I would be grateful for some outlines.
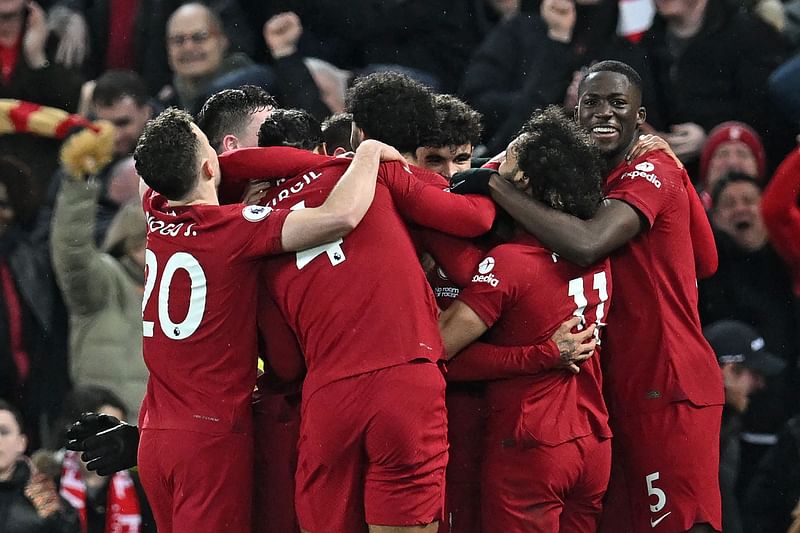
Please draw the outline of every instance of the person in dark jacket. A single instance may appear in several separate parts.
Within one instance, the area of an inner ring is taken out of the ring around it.
[[[77,512],[58,495],[53,479],[38,471],[24,454],[27,445],[21,415],[11,404],[0,399],[0,530],[4,533],[76,533],[80,531]]]

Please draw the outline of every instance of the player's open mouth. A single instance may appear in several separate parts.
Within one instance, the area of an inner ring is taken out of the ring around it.
[[[599,125],[591,127],[591,134],[593,138],[600,139],[609,139],[614,137],[619,134],[617,128],[611,126],[605,125]]]

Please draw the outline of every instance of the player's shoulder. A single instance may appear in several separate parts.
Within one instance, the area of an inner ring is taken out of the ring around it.
[[[685,170],[681,167],[664,151],[659,150],[647,153],[632,162],[623,169],[621,179],[631,178],[634,179],[642,179],[650,183],[657,188],[661,188],[665,182],[681,181]]]

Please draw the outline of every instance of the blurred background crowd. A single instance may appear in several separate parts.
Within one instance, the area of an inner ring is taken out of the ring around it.
[[[0,99],[18,99],[112,122],[116,127],[114,161],[96,177],[98,194],[75,197],[60,189],[65,176],[58,163],[59,136],[34,135],[15,126],[36,108],[22,106],[0,118],[0,373],[0,510],[13,508],[16,497],[35,503],[30,521],[58,522],[65,532],[76,522],[86,531],[104,531],[107,510],[142,514],[146,506],[135,475],[102,479],[87,472],[67,453],[54,468],[68,506],[52,502],[49,481],[11,467],[38,448],[61,449],[66,427],[84,410],[105,410],[134,423],[147,379],[141,352],[141,308],[144,223],[140,208],[129,204],[136,199],[138,182],[131,155],[146,121],[168,105],[196,113],[210,94],[249,83],[265,88],[283,108],[306,109],[318,122],[344,111],[346,90],[356,76],[377,71],[400,71],[443,93],[456,94],[483,116],[483,137],[473,154],[490,156],[502,151],[534,110],[554,103],[572,109],[582,70],[598,59],[620,59],[643,75],[648,131],[661,135],[685,164],[706,205],[716,235],[720,264],[717,274],[699,283],[701,316],[719,357],[728,395],[722,436],[723,486],[738,515],[725,531],[785,532],[800,495],[800,337],[800,227],[798,207],[800,188],[800,0],[264,0],[211,0],[186,4],[177,0],[0,0]],[[724,358],[715,340],[733,338],[746,348],[725,348],[735,354],[768,351],[772,358]],[[0,511],[0,531],[52,531],[47,529],[8,529],[3,522],[12,514]]]

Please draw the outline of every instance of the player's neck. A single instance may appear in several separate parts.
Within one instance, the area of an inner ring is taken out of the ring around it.
[[[175,207],[179,206],[202,205],[219,205],[219,202],[216,190],[205,187],[198,187],[192,191],[180,200],[169,200],[169,205]]]

